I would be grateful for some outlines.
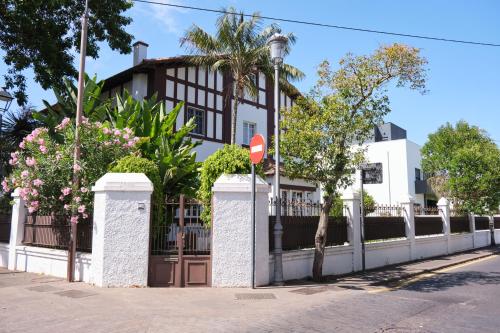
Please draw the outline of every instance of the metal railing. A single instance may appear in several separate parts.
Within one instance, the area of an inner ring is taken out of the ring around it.
[[[406,238],[406,228],[403,214],[404,208],[398,205],[376,205],[372,211],[367,211],[364,220],[364,237],[366,241],[385,240],[399,238]]]
[[[4,214],[0,213],[0,242],[9,243],[10,239],[11,225],[11,215],[9,214]]]
[[[490,228],[490,220],[488,216],[475,216],[475,229],[478,230],[489,230]]]
[[[61,249],[67,250],[70,238],[71,224],[68,217],[39,216],[34,215],[32,216],[27,216],[24,226],[23,239],[23,244],[31,246]],[[76,246],[78,251],[85,252],[92,252],[92,236],[93,232],[92,227],[92,216],[90,219],[77,223]]]

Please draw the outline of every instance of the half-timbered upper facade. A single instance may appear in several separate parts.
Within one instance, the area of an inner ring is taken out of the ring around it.
[[[122,93],[126,89],[137,99],[148,98],[156,94],[159,101],[164,101],[166,110],[170,110],[182,100],[184,105],[177,119],[177,129],[191,118],[195,118],[196,128],[191,132],[192,137],[203,141],[202,145],[196,148],[198,161],[203,161],[226,143],[230,143],[231,135],[232,79],[230,73],[215,72],[205,67],[189,65],[183,56],[166,58],[148,59],[146,54],[148,45],[142,42],[136,42],[134,46],[134,61],[133,66],[105,80],[103,94],[111,97]],[[271,141],[274,131],[274,97],[273,80],[265,77],[262,73],[256,73],[255,82],[258,89],[258,95],[253,97],[245,93],[238,108],[236,130],[236,143],[244,146],[248,145],[252,136],[258,133],[263,135],[269,147],[273,145]],[[296,185],[292,181],[288,182],[284,181],[282,191],[291,197],[297,192],[301,192],[302,198],[311,197],[313,193],[318,193],[316,186],[302,182]],[[281,107],[289,107],[293,105],[293,99],[299,93],[287,94],[281,92],[280,97]],[[268,176],[268,182],[272,183],[273,174],[272,169]]]

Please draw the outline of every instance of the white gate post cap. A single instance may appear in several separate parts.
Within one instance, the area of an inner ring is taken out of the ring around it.
[[[449,203],[448,199],[445,198],[445,197],[441,197],[443,198],[440,198],[437,204],[437,206],[445,206],[449,205]]]
[[[95,186],[92,187],[92,191],[97,192],[109,191],[130,192],[153,192],[153,185],[147,176],[143,173],[108,173],[103,176],[96,182]]]
[[[217,179],[212,188],[213,192],[251,192],[251,174],[223,174]],[[256,175],[256,193],[260,192],[269,193],[270,189],[270,185],[264,180],[260,176]]]

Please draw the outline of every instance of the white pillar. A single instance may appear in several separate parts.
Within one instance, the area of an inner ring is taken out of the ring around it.
[[[406,237],[409,241],[410,245],[410,260],[416,260],[415,245],[415,229],[414,206],[414,197],[408,195],[401,199],[401,203],[403,210],[405,225],[405,229]]]
[[[472,212],[468,214],[469,224],[470,231],[472,234],[472,247],[475,248],[476,240],[476,235],[475,218],[475,214]]]
[[[27,213],[24,201],[19,194],[19,187],[11,195],[14,203],[12,207],[11,224],[11,228],[9,245],[9,249],[8,270],[17,270],[17,259],[16,248],[18,245],[22,245],[23,236],[24,232],[24,225]]]
[[[95,193],[94,202],[94,215],[92,251],[91,282],[100,287],[146,287],[148,275],[149,241],[151,198],[153,186],[150,180],[143,173],[108,173],[97,181],[93,189]]]
[[[358,271],[362,270],[362,246],[361,241],[360,210],[360,198],[359,194],[353,191],[349,187],[343,194],[342,198],[345,210],[345,215],[347,218],[347,227],[349,244],[353,247],[353,271]]]
[[[442,219],[443,223],[443,228],[447,243],[447,254],[449,254],[451,249],[451,233],[450,214],[450,210],[449,201],[445,198],[443,197],[438,201],[437,205],[439,209],[439,213]]]
[[[252,244],[251,215],[251,175],[232,175],[224,174],[213,184],[213,193],[212,246],[212,287],[251,287],[252,269]],[[270,186],[261,178],[257,176],[256,180],[255,259],[255,282],[257,286],[269,285],[269,224],[268,197]]]

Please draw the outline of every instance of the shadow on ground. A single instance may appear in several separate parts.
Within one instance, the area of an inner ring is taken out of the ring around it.
[[[471,285],[469,284],[486,285],[500,285],[500,273],[492,272],[486,272],[469,271],[465,272],[445,273],[440,273],[433,277],[416,282],[400,288],[402,290],[421,292],[428,293],[445,290],[450,288]]]

